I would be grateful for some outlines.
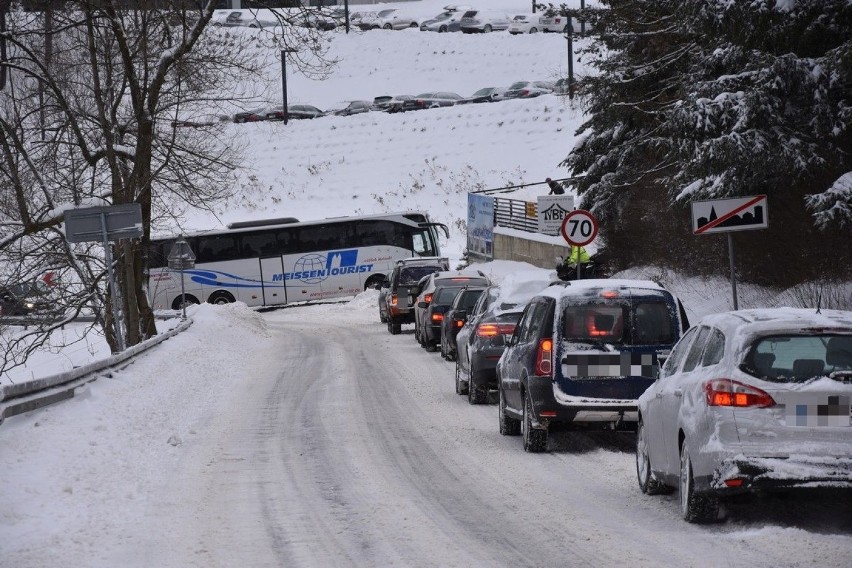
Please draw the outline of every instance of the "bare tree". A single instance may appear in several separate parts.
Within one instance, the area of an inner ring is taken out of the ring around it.
[[[45,320],[8,350],[6,358],[17,362],[58,327],[88,307],[114,352],[119,344],[111,326],[111,302],[118,301],[126,324],[125,343],[130,346],[156,334],[154,315],[147,296],[146,253],[152,228],[161,220],[172,220],[187,208],[211,208],[232,194],[243,150],[220,128],[187,129],[173,127],[178,119],[198,113],[225,112],[230,107],[264,98],[281,49],[296,50],[294,62],[308,72],[322,73],[328,66],[319,32],[314,29],[289,25],[293,12],[271,11],[278,24],[258,29],[212,26],[215,2],[200,3],[181,0],[140,2],[132,10],[121,0],[66,1],[59,8],[33,12],[11,11],[6,16],[0,72],[5,79],[0,103],[0,283],[34,279],[48,270],[59,276],[52,295],[62,316]],[[142,208],[144,237],[114,244],[114,266],[119,282],[119,298],[112,298],[105,282],[106,266],[98,246],[70,245],[64,239],[63,212],[72,207],[138,203]]]

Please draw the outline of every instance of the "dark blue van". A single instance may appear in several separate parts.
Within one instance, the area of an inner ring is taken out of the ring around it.
[[[637,399],[655,380],[660,364],[689,325],[683,306],[671,293],[652,281],[599,279],[555,283],[534,298],[526,307],[512,337],[497,366],[500,432],[505,435],[523,435],[524,450],[538,453],[546,449],[549,430],[556,425],[589,428],[634,429],[638,418]]]

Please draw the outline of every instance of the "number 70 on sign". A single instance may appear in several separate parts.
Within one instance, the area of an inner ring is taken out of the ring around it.
[[[561,229],[561,233],[566,242],[571,245],[580,247],[585,246],[594,241],[598,232],[598,222],[595,216],[591,212],[584,210],[574,210],[566,215],[562,223]]]

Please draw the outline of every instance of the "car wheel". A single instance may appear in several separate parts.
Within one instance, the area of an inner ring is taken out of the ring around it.
[[[176,297],[172,304],[172,310],[180,310],[185,306],[196,305],[201,303],[195,296],[188,294],[184,294],[186,295]],[[182,297],[184,299],[182,302]]]
[[[653,495],[669,493],[673,489],[653,478],[648,451],[648,445],[644,422],[640,420],[637,427],[636,464],[637,478],[641,490],[644,494]]]
[[[680,460],[680,480],[679,485],[681,512],[685,521],[692,523],[708,523],[717,520],[719,512],[719,499],[713,495],[696,495],[694,487],[694,477],[686,441],[681,445]]]
[[[392,25],[388,23],[383,26],[383,29],[387,30],[391,30],[392,29]]]
[[[380,309],[379,310],[380,322],[383,323],[387,323],[388,319],[388,318],[385,312]]]
[[[460,366],[457,359],[456,361],[455,370],[455,381],[456,393],[460,395],[464,395],[468,393],[468,388],[467,383],[461,380],[461,373]]]
[[[446,33],[448,30],[446,26],[440,26],[438,30],[439,33]]]
[[[530,35],[531,34],[539,32],[538,31],[538,29],[534,27],[529,30]]]
[[[235,302],[234,296],[228,292],[224,291],[217,291],[210,295],[207,301],[208,303],[218,305],[223,305]]]
[[[412,22],[409,27],[413,28],[417,28],[418,27],[418,23],[416,22]]]
[[[388,317],[387,322],[388,330],[391,335],[397,335],[401,333],[401,323],[396,322],[393,317]]]
[[[487,25],[484,26],[483,31],[485,33],[490,33],[492,30],[492,26],[487,24]]]
[[[498,410],[499,430],[501,435],[508,436],[516,436],[520,434],[521,430],[521,421],[507,415],[506,410],[506,405],[502,389],[498,388],[499,397]]]
[[[484,404],[487,399],[487,388],[476,385],[473,379],[475,372],[473,365],[473,361],[470,361],[469,366],[468,397],[469,404],[473,405]]]
[[[546,450],[548,435],[548,429],[537,429],[532,427],[532,403],[531,398],[527,392],[525,398],[525,402],[523,410],[523,416],[521,424],[521,432],[523,439],[523,446],[525,451],[532,453],[540,453]]]

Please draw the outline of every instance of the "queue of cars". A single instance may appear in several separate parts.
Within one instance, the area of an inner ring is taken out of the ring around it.
[[[852,490],[852,312],[784,308],[736,311],[708,316],[691,327],[683,305],[672,293],[653,281],[598,279],[562,282],[547,274],[530,274],[524,279],[509,276],[498,286],[472,270],[451,272],[433,265],[430,273],[403,291],[414,311],[415,339],[430,352],[439,344],[442,357],[455,363],[455,390],[472,404],[484,404],[496,390],[498,431],[505,436],[520,436],[525,451],[546,452],[550,432],[566,429],[608,429],[636,431],[636,472],[639,491],[651,495],[679,491],[680,514],[687,522],[713,522],[723,518],[723,500],[745,494],[825,488]],[[379,311],[391,309],[390,294],[380,298]]]

